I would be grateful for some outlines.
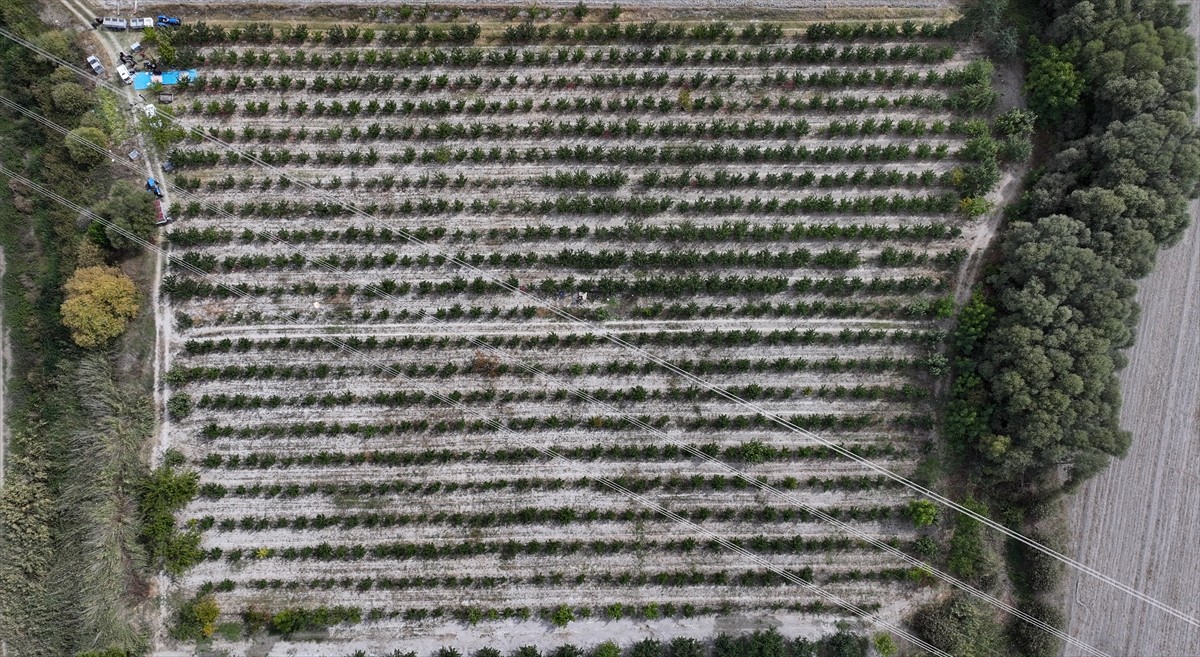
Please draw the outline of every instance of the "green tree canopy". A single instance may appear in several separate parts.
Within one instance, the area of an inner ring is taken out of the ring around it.
[[[75,117],[79,116],[91,109],[94,103],[94,97],[80,85],[74,82],[62,82],[51,88],[51,99],[55,109],[65,114]]]
[[[957,594],[944,602],[932,604],[921,609],[913,616],[912,625],[918,636],[929,643],[957,657],[981,657],[994,654],[1003,654],[1001,639],[989,617],[989,613],[980,604]]]
[[[917,527],[923,527],[933,525],[937,520],[938,512],[937,506],[929,500],[921,499],[911,501],[908,506],[907,513]]]
[[[64,142],[71,160],[85,168],[89,168],[102,163],[108,158],[103,151],[95,148],[105,149],[109,148],[109,138],[104,132],[97,128],[91,127],[81,127],[71,130],[65,138]]]
[[[1029,71],[1025,88],[1030,109],[1045,123],[1051,125],[1063,120],[1066,114],[1077,106],[1084,87],[1084,81],[1077,71],[1068,54],[1053,46],[1044,46],[1035,50],[1029,57]]]
[[[980,369],[998,409],[992,429],[1012,442],[992,468],[992,473],[1002,480],[1018,480],[1061,464],[1071,467],[1073,480],[1092,473],[1097,463],[1124,452],[1130,437],[1117,428],[1119,393],[1114,375],[1119,351],[1130,345],[1135,314],[1131,298],[1133,287],[1117,267],[1084,245],[1091,236],[1082,222],[1056,214],[1033,223],[1019,221],[1011,225],[1002,248],[1004,265],[991,282],[997,288],[1000,316],[991,332]]]
[[[115,250],[131,252],[141,249],[138,243],[122,232],[122,230],[140,239],[146,239],[152,234],[155,215],[152,194],[137,186],[125,181],[117,181],[109,190],[108,198],[94,209],[97,215],[120,228],[105,227],[104,234],[110,246]]]

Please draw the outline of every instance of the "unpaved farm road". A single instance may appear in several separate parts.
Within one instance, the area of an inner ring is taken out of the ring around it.
[[[635,3],[625,3],[640,8],[706,10],[737,10],[763,8],[776,10],[891,9],[945,9],[955,6],[953,0],[893,0],[886,2],[879,0],[823,0],[819,2],[808,2],[793,0],[639,0]],[[238,2],[203,0],[170,0],[165,2],[143,2],[139,11],[146,15],[153,15],[157,8],[177,9],[191,6],[205,8],[215,5],[224,5],[228,7],[258,5],[264,7],[283,4],[277,0],[242,0]],[[401,4],[393,0],[291,0],[286,4],[290,7],[332,5],[371,7],[395,7]],[[465,0],[458,3],[466,7],[482,7],[510,5],[529,6],[527,0]],[[537,5],[555,7],[574,6],[578,0],[541,0]],[[107,9],[116,10],[119,0],[104,0],[98,4]],[[595,3],[599,7],[605,3]]]
[[[1192,224],[1180,243],[1160,254],[1155,270],[1139,284],[1137,299],[1142,311],[1134,347],[1129,352],[1129,365],[1120,376],[1123,394],[1122,425],[1134,434],[1129,454],[1087,484],[1070,505],[1070,522],[1076,558],[1190,615],[1200,616],[1200,302],[1200,205],[1191,204]],[[1066,593],[1070,635],[1113,655],[1129,657],[1200,657],[1200,630],[1113,590],[1098,581],[1074,575],[1068,579]],[[1190,35],[1200,38],[1200,0],[1190,2]],[[1084,654],[1077,649],[1067,648],[1065,657]]]
[[[169,393],[166,389],[165,376],[169,363],[170,324],[168,320],[167,309],[160,296],[161,281],[164,274],[164,253],[161,249],[156,252],[155,271],[151,287],[151,306],[155,314],[155,329],[156,333],[154,367],[154,397],[159,423],[153,451],[152,464],[157,464],[168,444],[166,440],[169,420],[165,412],[165,401]],[[169,213],[172,207],[172,195],[156,152],[153,148],[148,148],[146,140],[138,128],[138,114],[145,101],[143,95],[135,91],[130,84],[123,88],[124,97],[130,110],[131,126],[135,129],[137,149],[141,152],[146,176],[161,181],[164,194],[162,202],[164,210]],[[97,38],[97,43],[103,48],[106,62],[113,71],[120,62],[118,55],[124,48],[113,33],[103,29],[96,29],[89,17],[105,13],[89,5],[87,0],[61,0],[61,4],[80,21],[85,30],[93,30]],[[107,81],[112,82],[115,76],[110,73]],[[164,243],[161,248],[169,250],[169,244]],[[151,14],[147,11],[139,13]]]

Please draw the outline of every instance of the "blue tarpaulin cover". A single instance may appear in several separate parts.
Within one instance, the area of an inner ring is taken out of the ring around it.
[[[167,71],[158,76],[153,75],[147,72],[139,72],[134,74],[133,79],[134,88],[139,91],[147,89],[153,82],[157,81],[164,85],[176,85],[183,76],[195,80],[198,76],[198,72],[195,68],[185,71]]]

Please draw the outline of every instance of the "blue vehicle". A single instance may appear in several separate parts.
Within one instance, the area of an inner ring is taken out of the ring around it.
[[[181,20],[176,17],[172,17],[164,15],[158,15],[156,18],[156,27],[177,27],[181,25]]]
[[[146,185],[146,189],[154,193],[156,197],[161,199],[164,195],[160,186],[154,178],[151,177],[147,179]]]

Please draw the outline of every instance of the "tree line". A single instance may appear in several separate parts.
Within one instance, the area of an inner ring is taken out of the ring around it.
[[[1195,106],[1193,44],[1186,36],[1186,12],[1167,0],[1149,0],[1128,5],[1081,1],[1064,8],[1046,28],[1046,39],[1060,47],[1042,47],[1031,53],[1030,104],[1058,125],[1062,144],[1029,189],[1001,241],[1001,262],[987,282],[987,294],[973,301],[957,333],[957,351],[970,361],[960,377],[947,428],[952,439],[979,458],[980,468],[991,483],[1035,497],[1073,489],[1127,449],[1131,437],[1118,426],[1120,395],[1115,373],[1126,361],[1120,352],[1132,344],[1136,310],[1133,281],[1151,271],[1158,249],[1177,242],[1188,223],[1187,203],[1197,195],[1200,178],[1200,139],[1190,117]],[[1061,63],[1060,76],[1081,82],[1050,85],[1037,77],[1047,57]],[[1132,42],[1154,55],[1134,58],[1125,52]],[[1066,467],[1065,482],[1054,474]]]
[[[1196,68],[1186,9],[1168,0],[1079,0],[1047,5],[1027,54],[1028,74],[1025,89],[1029,105],[1053,140],[1054,154],[1035,174],[999,241],[999,262],[964,310],[953,338],[958,366],[944,427],[948,441],[961,452],[988,496],[1007,505],[1009,518],[1043,518],[1052,501],[1080,486],[1128,448],[1132,435],[1119,427],[1120,389],[1116,374],[1125,364],[1124,350],[1133,344],[1137,311],[1134,282],[1152,270],[1158,249],[1176,243],[1188,224],[1187,204],[1197,195],[1200,178],[1200,137],[1194,124]],[[921,637],[956,655],[982,655],[997,650],[1006,639],[982,607],[961,597],[919,611],[913,622]],[[1010,545],[1009,571],[1021,609],[1061,628],[1062,567],[1040,553]],[[979,545],[961,538],[975,531],[960,523],[951,546],[951,568],[988,587],[998,567]],[[995,50],[1010,50],[1012,39],[1001,30],[1006,2],[981,2],[967,12],[968,21]],[[1012,649],[1028,657],[1050,657],[1062,651],[1057,638],[1015,621],[1006,633]],[[1020,530],[1060,549],[1057,538],[1026,524]]]

